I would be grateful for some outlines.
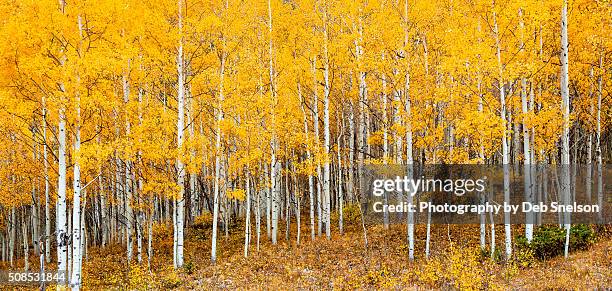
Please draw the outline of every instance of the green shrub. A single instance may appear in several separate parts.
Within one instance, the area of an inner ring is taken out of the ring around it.
[[[186,273],[192,275],[194,271],[194,267],[195,267],[192,261],[187,261],[189,262],[184,263],[183,268],[185,272]]]
[[[543,260],[563,254],[566,234],[565,229],[554,226],[542,226],[537,228],[534,232],[532,241],[529,243],[524,235],[518,236],[516,240],[517,249],[519,250],[519,253],[526,254],[525,250],[529,250],[532,255],[541,260]],[[577,224],[579,225],[573,225],[570,230],[570,250],[584,249],[589,247],[594,242],[595,234],[589,225]]]
[[[596,235],[595,233],[589,225],[582,224],[578,224],[571,227],[570,232],[570,249],[575,250],[580,250],[587,249],[595,241]]]

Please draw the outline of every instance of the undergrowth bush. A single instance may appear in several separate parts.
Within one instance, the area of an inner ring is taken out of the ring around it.
[[[415,271],[415,276],[419,284],[437,288],[447,289],[450,287],[460,289],[470,290],[485,289],[490,287],[492,277],[487,270],[486,265],[488,261],[480,261],[480,250],[476,248],[465,248],[451,247],[447,254],[442,257],[433,257],[427,260],[420,268]]]
[[[557,226],[542,226],[535,229],[532,241],[529,243],[524,235],[517,236],[516,243],[519,254],[532,253],[532,255],[541,260],[548,259],[563,254],[566,235],[565,229]],[[575,250],[586,249],[594,242],[596,235],[590,226],[582,224],[572,225],[570,229],[570,250]]]
[[[361,218],[360,207],[358,203],[352,203],[344,205],[343,210],[343,223],[346,225],[356,225],[361,223]],[[339,213],[335,211],[331,214],[331,221],[333,225],[338,223],[339,219]]]

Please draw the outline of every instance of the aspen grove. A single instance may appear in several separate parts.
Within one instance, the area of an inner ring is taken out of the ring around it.
[[[368,226],[358,218],[366,202],[364,174],[368,165],[407,165],[407,177],[413,177],[416,164],[483,164],[503,166],[505,197],[511,194],[509,173],[516,167],[533,172],[533,165],[587,165],[586,192],[601,204],[607,200],[601,171],[611,159],[612,6],[608,1],[590,0],[449,0],[437,1],[415,0],[256,0],[153,1],[115,0],[0,0],[0,251],[3,269],[37,270],[48,268],[67,272],[66,286],[77,291],[87,284],[86,266],[94,253],[118,247],[128,266],[137,265],[151,270],[155,256],[169,253],[164,266],[177,270],[191,268],[193,253],[206,257],[208,264],[225,264],[228,236],[239,235],[240,255],[248,259],[266,245],[320,243],[340,239],[352,230],[368,249]],[[483,251],[493,256],[497,249],[506,259],[514,256],[516,231],[531,241],[538,226],[532,221],[517,229],[506,219],[500,222],[496,240],[495,226],[485,216],[473,231]],[[408,263],[430,258],[430,229],[438,227],[446,233],[447,225],[427,225],[426,238],[417,228],[413,214],[404,214],[400,240]],[[556,179],[560,195],[569,198],[576,178],[567,168]],[[189,249],[198,225],[206,227],[205,248]],[[562,226],[566,236],[564,255],[569,256],[571,219],[565,219]],[[535,173],[524,177],[526,195],[534,195]],[[172,229],[167,242],[156,239],[156,229]],[[393,228],[386,213],[382,233]],[[399,197],[413,204],[413,196]]]

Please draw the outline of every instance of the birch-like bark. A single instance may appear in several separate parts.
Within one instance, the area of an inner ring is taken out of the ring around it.
[[[314,179],[313,175],[309,171],[308,176],[309,196],[310,222],[311,236],[311,240],[314,240],[315,236],[315,228],[314,200]],[[300,102],[301,106],[300,107],[302,111],[303,116],[304,130],[306,136],[308,136],[309,132],[306,111],[304,107],[304,103],[306,102],[303,97],[300,83],[297,84],[298,90],[298,95]],[[312,157],[310,149],[310,146],[306,146],[306,157],[309,168],[309,170],[312,169]]]
[[[152,242],[153,238],[152,236],[153,228],[153,224],[154,220],[151,214],[149,214],[148,218],[148,222],[147,224],[148,228],[147,233],[148,237],[147,244],[147,263],[148,269],[150,272],[151,268],[151,263],[153,256],[153,247]]]
[[[365,213],[367,209],[366,192],[366,188],[364,176],[365,168],[364,170],[365,155],[368,146],[367,143],[367,117],[366,113],[367,93],[366,73],[360,68],[361,56],[363,52],[361,46],[356,41],[355,46],[356,56],[358,67],[359,89],[359,104],[358,108],[359,116],[357,140],[358,154],[358,173],[360,197],[361,208],[361,212]],[[366,235],[364,230],[364,238]]]
[[[526,79],[523,75],[521,78],[521,107],[523,115],[522,118],[523,152],[524,162],[523,173],[524,181],[525,201],[533,203],[531,171],[531,162],[530,139],[530,133],[526,124],[528,111],[527,90],[527,83]],[[531,243],[533,236],[533,212],[526,212],[525,238]],[[524,32],[523,11],[521,7],[519,10],[520,43],[519,47],[520,53],[524,53]]]
[[[261,202],[262,190],[259,190],[257,195],[256,198],[256,206],[257,204],[256,211],[256,246],[258,252],[260,248],[261,227]],[[260,177],[260,181],[265,180]]]
[[[569,92],[568,59],[568,46],[567,23],[567,0],[564,0],[563,3],[561,15],[561,71],[561,89],[563,124],[561,156],[561,164],[562,170],[561,185],[562,193],[565,203],[569,205],[571,192],[570,187],[570,173],[569,169],[570,163],[570,156],[569,152],[570,148],[569,141],[569,122],[570,115]],[[564,212],[564,225],[566,232],[566,236],[564,252],[565,257],[568,257],[569,251],[570,217],[569,212]]]
[[[132,165],[130,159],[126,157],[125,162],[125,184],[123,188],[125,191],[125,197],[124,204],[126,223],[125,227],[126,231],[126,239],[127,257],[128,263],[133,258],[133,238],[132,234],[133,230],[133,212],[131,203],[132,199],[133,182],[132,175]],[[124,103],[127,105],[129,101],[130,87],[129,78],[128,73],[130,69],[130,60],[128,60],[126,73],[123,74],[122,79],[123,93]],[[128,115],[126,112],[125,123],[126,135],[129,136],[131,131],[131,126]]]
[[[50,200],[50,195],[49,170],[49,166],[47,150],[47,116],[46,99],[43,95],[42,101],[43,107],[42,121],[43,135],[43,156],[44,162],[45,196],[45,230],[44,251],[47,264],[51,262],[51,225]]]
[[[9,220],[8,230],[7,230],[9,234],[9,259],[11,268],[13,267],[15,254],[16,238],[17,234],[16,233],[17,229],[16,214],[16,212],[14,205],[11,209]]]
[[[353,102],[349,100],[349,111],[350,109],[348,124],[349,122],[349,145],[348,166],[347,173],[348,171],[347,191],[348,199],[350,203],[354,203],[354,162],[355,140],[355,131],[354,120],[355,116],[354,111]],[[352,83],[351,86],[352,89]]]
[[[409,65],[406,63],[405,82],[405,99],[406,127],[405,137],[406,141],[406,154],[407,178],[412,180],[413,174],[413,147],[411,106],[410,85]],[[409,247],[409,259],[414,261],[414,214],[410,211],[407,216],[407,236]],[[405,30],[404,51],[407,55],[408,49],[408,1],[406,0],[404,8]],[[414,189],[414,193],[408,193],[407,200],[408,205],[412,205],[413,201],[413,195],[416,194],[417,189]],[[401,160],[401,153],[400,158]]]
[[[339,133],[337,139],[337,184],[339,219],[338,217],[339,229],[340,234],[343,234],[343,223],[344,225],[343,209],[344,205],[343,204],[344,196],[342,189],[342,174],[341,141],[344,130],[344,126],[342,122],[344,118],[343,112],[340,119],[337,114],[337,121],[339,128],[340,126]]]
[[[183,52],[182,19],[182,14],[183,0],[178,0],[178,25],[180,38],[179,42],[177,58],[178,95],[177,97],[178,101],[177,136],[177,147],[179,150],[179,154],[177,158],[177,183],[179,187],[179,192],[176,199],[176,213],[175,222],[176,232],[175,247],[176,251],[173,263],[175,269],[182,267],[184,260],[183,256],[184,224],[184,198],[185,190],[184,186],[185,174],[185,169],[180,152],[183,146],[184,136],[184,115],[185,89]]]
[[[319,101],[317,91],[317,86],[318,86],[316,74],[316,65],[317,59],[316,54],[313,58],[312,66],[313,74],[313,123],[315,138],[314,147],[315,145],[315,151],[319,154],[319,144],[320,140],[319,133],[319,109],[318,105]],[[316,197],[317,217],[317,234],[321,235],[322,231],[323,223],[321,195],[321,183],[323,179],[321,165],[317,160],[317,179],[316,183],[317,189]]]
[[[24,263],[24,272],[28,273],[29,269],[29,252],[28,237],[27,224],[27,220],[26,209],[24,208],[22,212],[21,224],[22,234],[23,243]]]
[[[67,173],[66,156],[67,152],[66,143],[66,108],[62,106],[59,110],[58,133],[58,188],[56,212],[56,232],[58,272],[67,276],[66,272],[68,268],[67,262],[68,244],[67,221],[66,212],[66,193]],[[60,8],[63,14],[66,4],[65,0],[60,0]],[[60,282],[62,283],[56,286],[59,291],[66,282]],[[61,65],[63,66],[65,60],[65,56],[61,56]],[[64,85],[60,84],[60,91],[65,93]]]
[[[509,204],[510,196],[509,157],[510,156],[507,141],[507,127],[506,123],[507,119],[506,114],[506,105],[503,76],[503,65],[501,59],[501,45],[497,20],[497,16],[495,12],[493,12],[494,29],[494,33],[496,45],[496,53],[499,72],[499,78],[498,82],[500,98],[501,110],[500,114],[504,123],[504,128],[502,132],[502,163],[504,175],[504,201]],[[510,218],[510,213],[505,211],[504,216],[505,242],[506,257],[510,258],[512,254],[512,240]]]
[[[481,249],[485,251],[486,245],[486,213],[481,213],[480,218],[480,241]],[[483,97],[481,89],[482,78],[479,71],[477,85],[479,97],[478,104],[478,110],[481,114],[483,111]],[[481,159],[481,163],[485,163],[484,144],[482,138],[479,139],[481,144],[479,152],[479,158]],[[479,193],[481,202],[481,203],[485,204],[486,200],[483,193]]]
[[[604,70],[603,63],[603,55],[600,55],[599,64],[600,73],[598,81],[598,94],[597,105],[596,128],[596,145],[597,173],[597,196],[598,202],[597,202],[601,209],[603,209],[603,193],[602,162],[601,137],[601,111],[602,107],[601,105],[602,101],[603,79]],[[601,210],[598,214],[598,221],[601,222],[603,221],[603,213]]]
[[[72,290],[79,290],[81,282],[81,265],[80,263],[82,258],[81,247],[82,234],[81,229],[81,193],[80,170],[79,154],[81,142],[80,129],[80,97],[77,91],[76,98],[76,108],[77,116],[75,124],[75,129],[74,154],[75,156],[73,168],[73,201],[72,224],[72,270],[70,282],[70,286]],[[82,28],[81,17],[79,14],[78,19],[78,27],[80,36],[82,40]]]
[[[271,0],[268,0],[268,26],[269,40],[268,45],[269,67],[269,71],[270,91],[272,103],[271,113],[272,117],[272,128],[271,151],[271,162],[270,166],[271,176],[271,200],[272,210],[271,234],[272,244],[277,244],[278,223],[280,208],[280,170],[281,164],[277,160],[276,154],[278,150],[278,143],[275,132],[275,110],[277,101],[275,91],[273,60],[272,21],[272,13]]]
[[[286,171],[285,178],[285,184],[284,182],[285,190],[285,218],[286,226],[285,233],[286,241],[290,241],[290,234],[289,236],[290,231],[291,213],[291,196],[292,196],[289,190],[289,177],[290,167],[291,161],[288,159],[286,159],[285,164]],[[286,146],[284,151],[288,152]]]
[[[190,174],[189,178],[190,194],[190,216],[192,221],[200,214],[199,205],[199,195],[197,187],[197,174],[194,172]],[[189,128],[189,133],[192,138],[196,137],[195,136],[195,123],[193,120],[193,101],[191,100],[189,102],[189,108],[187,116],[188,120]],[[192,162],[196,159],[196,154],[195,147],[190,150],[190,158]],[[191,94],[191,87],[190,85],[187,91],[189,95],[189,99],[194,99]]]
[[[251,212],[251,198],[250,175],[250,166],[248,162],[247,163],[245,177],[246,175],[246,200],[245,207],[246,205],[245,225],[245,229],[244,252],[244,257],[247,258],[248,256],[248,250],[250,242],[251,232],[251,224],[250,220]]]
[[[591,203],[592,199],[592,183],[593,185],[592,176],[592,164],[593,134],[592,129],[588,127],[587,150],[586,148],[587,153],[586,160],[586,178],[585,182],[586,186],[586,193],[587,203]],[[594,80],[594,74],[592,66],[590,72],[591,86],[588,101],[590,105],[589,110],[590,116],[593,116],[595,113],[594,106],[593,102],[594,88],[592,81]]]
[[[33,245],[34,249],[34,253],[36,256],[39,255],[39,245],[36,243],[39,239],[39,223],[40,219],[39,214],[39,202],[36,184],[33,183],[32,188],[32,200],[30,220],[31,220],[32,230],[31,232]],[[37,160],[37,158],[36,130],[35,127],[32,131],[32,139],[33,143],[32,147],[33,151],[33,160]]]
[[[328,38],[327,23],[327,12],[325,9],[323,18],[324,26],[323,33],[324,31],[324,152],[325,156],[324,163],[323,181],[324,201],[324,216],[326,236],[328,240],[331,238],[330,213],[331,192],[330,170],[331,172],[329,159],[331,138],[330,135],[330,122],[329,118],[330,112],[329,106],[330,102],[329,97],[330,93],[329,74]]]
[[[388,118],[387,109],[386,79],[386,75],[383,71],[381,78],[382,86],[382,92],[381,97],[383,101],[383,109],[382,107],[383,114],[383,149],[383,165],[388,165],[389,152],[388,129],[389,122]],[[389,229],[389,212],[387,208],[385,208],[383,214],[383,226],[385,230]],[[388,194],[386,190],[383,194],[383,201],[384,205],[388,205]],[[385,55],[383,52],[382,58],[384,62]],[[394,133],[395,140],[397,137]]]
[[[225,66],[226,58],[224,48],[225,50],[225,41],[223,38],[223,50],[221,54],[219,76],[219,88],[216,113],[216,131],[215,154],[215,178],[214,187],[213,210],[213,220],[211,246],[211,263],[216,264],[216,253],[219,212],[220,184],[222,180],[221,173],[221,157],[222,153],[221,142],[221,123],[223,119],[223,110],[222,105],[224,98],[224,88]]]

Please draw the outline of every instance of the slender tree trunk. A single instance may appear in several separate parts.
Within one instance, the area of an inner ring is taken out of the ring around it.
[[[570,107],[569,98],[569,87],[568,64],[568,46],[567,23],[567,0],[564,0],[562,9],[561,22],[561,88],[562,106],[563,124],[561,158],[561,166],[563,171],[561,180],[562,186],[562,194],[566,203],[570,204],[570,171],[569,173],[570,160],[569,149],[570,151],[569,138]],[[570,217],[569,212],[565,212],[564,219],[566,233],[566,237],[564,254],[567,259],[569,252],[569,250]]]
[[[132,165],[130,159],[126,157],[125,162],[125,183],[123,188],[125,191],[125,199],[124,204],[126,223],[125,227],[126,231],[126,239],[127,257],[128,263],[133,258],[133,238],[132,234],[133,228],[133,212],[131,203],[132,199],[133,182],[132,177]],[[123,74],[122,81],[123,87],[124,101],[127,107],[129,100],[130,90],[130,86],[128,73],[130,69],[130,61],[128,59],[127,72]],[[126,135],[129,136],[131,131],[131,124],[126,112],[125,123]]]
[[[405,70],[405,88],[404,86],[405,96],[406,130],[405,134],[406,144],[406,153],[407,179],[413,179],[413,152],[412,121],[411,108],[410,83],[409,66],[407,62]],[[409,247],[409,259],[414,261],[414,214],[410,211],[407,216],[407,236]],[[408,49],[408,1],[406,0],[404,9],[405,29],[404,51],[407,55]],[[407,200],[408,205],[413,205],[413,197],[416,193],[417,189],[414,189],[414,193],[408,193]]]
[[[310,149],[310,146],[307,146],[306,151],[306,159],[309,166],[308,180],[309,192],[309,205],[311,237],[311,240],[314,240],[315,236],[315,227],[314,222],[315,218],[314,209],[314,178],[310,171],[312,168],[312,157]],[[306,112],[304,106],[305,101],[303,97],[300,83],[298,83],[298,96],[301,104],[301,108],[303,115],[304,131],[306,136],[310,135],[309,134],[308,125]]]
[[[280,169],[281,165],[277,160],[278,142],[276,137],[274,128],[275,124],[275,110],[277,101],[276,98],[274,80],[273,53],[272,30],[272,13],[271,0],[268,0],[268,21],[269,45],[268,49],[269,59],[269,69],[270,91],[272,102],[272,131],[273,131],[271,143],[271,190],[272,218],[272,235],[272,244],[276,244],[277,242],[278,223],[280,208]]]
[[[429,258],[430,252],[430,248],[431,234],[430,236],[431,230],[431,211],[428,211],[427,216],[426,236],[425,253],[426,258]],[[431,204],[431,200],[430,198],[430,202]]]
[[[315,136],[315,151],[320,154],[319,144],[320,140],[319,135],[319,114],[318,103],[319,103],[317,91],[317,87],[318,85],[316,75],[316,59],[317,61],[316,54],[313,58],[313,120],[313,124]],[[323,224],[323,220],[321,208],[321,182],[323,177],[320,164],[317,160],[317,191],[316,195],[317,213],[318,220],[317,221],[317,234],[321,236]]]
[[[506,123],[507,119],[506,114],[506,105],[503,75],[503,65],[501,59],[501,48],[499,32],[496,13],[494,11],[493,15],[495,40],[496,42],[496,52],[499,71],[499,77],[498,82],[500,98],[502,120]],[[509,155],[510,157],[507,141],[507,125],[505,125],[502,134],[502,163],[504,175],[504,199],[505,203],[509,203],[510,199],[510,188],[509,165]],[[510,213],[505,211],[504,220],[506,257],[510,258],[512,254],[512,240],[510,218]]]
[[[78,155],[80,151],[81,140],[80,131],[80,97],[77,91],[76,98],[76,108],[77,116],[75,124],[75,132],[74,151],[77,155],[73,167],[73,201],[72,224],[72,271],[70,283],[71,290],[80,290],[81,280],[81,266],[82,252],[81,245],[82,241],[81,222],[81,192],[80,169],[80,165]],[[78,27],[81,41],[83,39],[81,17],[79,14],[78,19]],[[81,44],[79,44],[79,49],[80,51]]]
[[[330,135],[330,122],[329,118],[330,114],[330,107],[329,109],[330,102],[329,97],[330,93],[329,74],[329,61],[327,43],[328,45],[327,18],[327,11],[324,11],[324,66],[324,80],[325,84],[324,89],[324,152],[325,156],[324,163],[323,181],[324,201],[324,216],[326,235],[328,241],[331,237],[330,215],[331,189],[330,172],[331,172],[329,159],[331,138]]]
[[[211,246],[211,263],[215,264],[216,262],[217,230],[219,217],[219,207],[221,175],[221,157],[222,153],[221,142],[221,123],[223,119],[223,110],[222,106],[224,98],[224,91],[225,64],[226,60],[225,51],[223,50],[221,55],[219,75],[220,73],[219,89],[216,113],[217,113],[216,120],[216,132],[215,155],[215,176],[214,187],[213,210],[213,220]],[[223,40],[223,46],[225,46],[225,40]]]
[[[56,232],[58,272],[62,275],[67,276],[68,265],[67,261],[68,243],[67,223],[66,210],[66,186],[67,170],[66,157],[67,153],[66,142],[66,108],[62,106],[59,111],[58,133],[58,188],[56,212]],[[61,12],[64,13],[65,6],[66,4],[64,0],[60,0]],[[59,291],[66,282],[67,281],[64,281],[57,285]],[[60,83],[60,91],[65,94],[64,85]],[[61,65],[63,65],[65,57],[62,57]]]
[[[147,224],[148,228],[147,233],[148,237],[147,244],[147,262],[148,270],[151,271],[151,263],[153,256],[153,247],[152,243],[153,237],[152,231],[153,233],[153,224],[154,220],[151,214],[148,217],[148,222]]]
[[[528,111],[527,90],[527,80],[523,75],[521,78],[521,107],[523,115],[522,118],[523,152],[524,162],[523,173],[524,181],[525,201],[533,203],[531,168],[530,134],[526,123]],[[526,218],[525,235],[529,243],[532,241],[533,235],[533,212],[525,212]],[[519,13],[520,41],[519,50],[521,54],[524,54],[524,33],[523,10],[521,7]]]
[[[251,232],[251,224],[250,220],[251,212],[251,195],[250,178],[249,165],[247,162],[245,177],[246,175],[246,202],[245,229],[244,252],[244,257],[247,258],[248,256],[248,250],[250,242]]]
[[[592,187],[593,183],[592,178],[592,162],[593,158],[592,156],[593,140],[593,136],[592,129],[587,128],[588,132],[587,144],[586,169],[586,178],[585,182],[586,186],[586,191],[587,203],[591,203],[592,199]],[[593,85],[591,85],[588,102],[590,103],[589,110],[590,115],[593,116],[594,114],[594,107],[593,100],[594,90]],[[593,68],[591,66],[590,73],[590,79],[594,80]]]
[[[11,209],[9,220],[9,229],[7,230],[9,234],[9,259],[11,268],[13,267],[15,254],[14,255],[15,250],[16,240],[16,232],[17,224],[16,219],[15,208],[14,205]]]
[[[23,242],[24,262],[24,272],[28,273],[29,269],[29,247],[28,240],[27,219],[26,210],[27,209],[23,208],[22,215],[21,223],[22,235]]]
[[[386,82],[386,75],[383,71],[382,77],[381,75],[382,82],[383,116],[383,165],[387,165],[389,161],[389,151],[388,130],[389,120],[387,114],[387,105]],[[389,230],[389,213],[388,208],[384,208],[383,217],[383,226],[385,230]],[[386,190],[383,194],[383,204],[388,206],[388,193]],[[397,139],[397,137],[394,130],[394,139]],[[382,57],[384,61],[384,52]]]
[[[603,210],[603,201],[604,193],[603,195],[602,161],[601,138],[601,118],[602,104],[603,76],[604,72],[603,59],[603,53],[599,59],[599,69],[600,69],[598,81],[598,92],[597,105],[596,128],[596,145],[597,173],[597,194],[598,204]],[[599,222],[603,222],[603,213],[601,210],[598,214],[598,218]]]
[[[285,182],[285,210],[286,230],[285,228],[286,236],[286,240],[289,241],[290,237],[290,233],[291,211],[291,194],[289,190],[289,174],[291,161],[288,158],[285,163],[286,167]],[[288,152],[286,147],[284,151]]]
[[[183,51],[182,18],[183,0],[178,0],[178,16],[179,38],[180,36],[177,59],[178,93],[178,98],[177,138],[177,147],[180,153],[183,147],[184,135],[184,125],[185,89],[184,68]],[[177,183],[179,188],[179,192],[176,199],[176,221],[175,225],[176,229],[176,234],[175,245],[176,253],[173,262],[175,269],[182,267],[184,262],[183,254],[184,224],[184,199],[185,189],[184,185],[185,175],[185,168],[180,154],[179,155],[176,162],[177,166]]]
[[[42,123],[43,131],[43,154],[44,164],[45,186],[45,237],[44,250],[47,264],[51,262],[51,226],[50,199],[50,195],[49,170],[49,164],[47,150],[47,116],[46,99],[47,98],[43,97],[43,119]]]
[[[339,230],[340,234],[344,234],[343,223],[344,225],[343,209],[344,205],[343,204],[344,196],[342,189],[342,175],[341,140],[344,130],[344,125],[340,125],[345,116],[341,113],[341,118],[339,119],[337,114],[337,122],[339,127],[340,127],[338,136],[337,141],[337,181],[338,205],[339,213],[339,217],[338,221],[339,225]]]

